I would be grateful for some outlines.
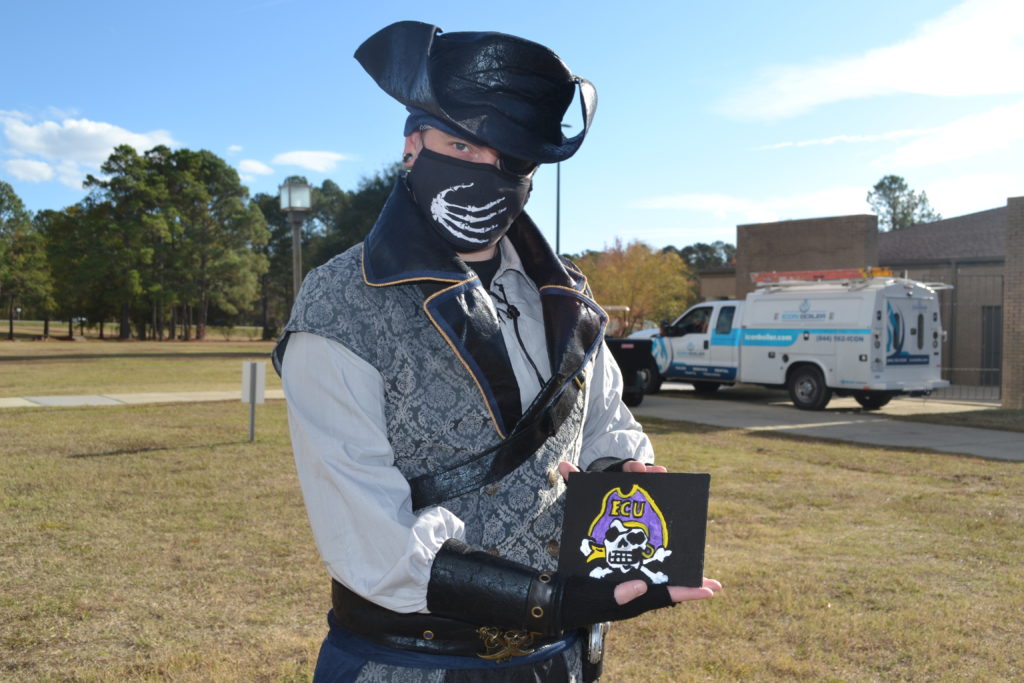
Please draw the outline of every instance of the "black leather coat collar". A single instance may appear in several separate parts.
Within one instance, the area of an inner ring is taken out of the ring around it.
[[[497,320],[476,275],[427,224],[400,177],[363,247],[363,276],[369,286],[417,285],[424,299],[424,310],[476,381],[492,415],[496,431],[504,440],[523,419],[518,389]],[[585,278],[554,254],[531,219],[524,213],[516,220],[507,235],[520,256],[525,271],[540,290],[552,376],[526,414],[535,418],[550,410],[571,383],[573,396],[582,385],[582,371],[601,343],[607,317],[587,291]]]
[[[423,280],[440,280],[448,282],[468,281],[474,274],[446,243],[426,224],[426,220],[413,200],[403,174],[397,181],[376,223],[364,241],[363,260],[364,277],[367,283],[374,286],[391,285]]]

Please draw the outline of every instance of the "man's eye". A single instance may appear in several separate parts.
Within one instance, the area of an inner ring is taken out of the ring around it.
[[[453,142],[452,144],[454,148],[458,151],[462,153],[466,153],[470,151],[470,147],[466,143],[458,142]]]

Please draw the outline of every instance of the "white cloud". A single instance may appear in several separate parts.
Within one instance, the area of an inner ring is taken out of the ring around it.
[[[735,244],[736,240],[736,224],[725,220],[714,223],[706,223],[702,222],[700,226],[678,225],[672,225],[625,227],[616,230],[616,234],[627,242],[638,240],[658,248],[668,245],[681,246],[698,242],[710,243],[718,240]]]
[[[234,154],[232,153],[237,153],[242,152],[244,148],[242,146],[238,145],[230,145],[228,148],[228,152]]]
[[[1005,206],[1008,197],[1024,196],[1024,168],[1014,173],[985,173],[951,176],[927,183],[923,188],[927,193],[930,204],[946,218]]]
[[[632,208],[689,212],[705,215],[696,219],[687,219],[688,225],[698,222],[702,226],[724,226],[715,230],[716,234],[725,232],[735,225],[776,221],[872,213],[866,201],[867,188],[859,186],[846,186],[787,196],[754,198],[725,194],[682,194],[648,198],[634,203]],[[1007,197],[1024,196],[1024,165],[1019,172],[964,174],[937,178],[914,188],[926,191],[930,204],[946,218],[1005,206]],[[655,239],[663,237],[666,243],[677,241],[680,228],[669,228],[665,236],[648,232],[646,227],[641,239]],[[702,227],[701,231],[708,232],[710,228]],[[711,237],[699,239],[707,242]]]
[[[248,176],[255,175],[269,175],[275,172],[270,166],[255,160],[243,160],[239,162],[238,167],[240,171]]]
[[[31,117],[27,113],[11,110],[0,110],[0,122],[4,122],[9,119],[21,121],[30,121]]]
[[[926,129],[905,129],[876,134],[868,134],[856,135],[842,134],[824,138],[796,141],[788,141],[761,146],[756,149],[763,151],[794,147],[827,146],[839,143],[850,143],[848,144],[878,142],[896,140],[911,137],[918,137],[939,131],[940,127]]]
[[[51,108],[49,114],[61,119],[34,122],[32,117],[22,112],[0,110],[0,126],[7,143],[5,153],[15,158],[3,163],[9,173],[17,178],[31,182],[56,181],[80,191],[85,174],[95,172],[119,144],[129,144],[141,153],[158,145],[173,147],[178,144],[167,131],[159,130],[146,133],[136,133],[112,124],[85,119],[61,118],[63,112]]]
[[[633,208],[687,211],[710,214],[716,223],[726,219],[735,224],[770,222],[781,220],[870,213],[869,208],[865,202],[866,190],[862,187],[847,186],[788,196],[758,199],[722,194],[682,194],[648,198],[635,203]]]
[[[58,180],[63,184],[73,189],[80,190],[86,174],[90,170],[83,168],[78,162],[71,160],[62,160],[57,165],[57,172]]]
[[[1024,4],[1018,0],[969,0],[921,26],[912,37],[894,45],[870,50],[859,56],[807,65],[781,65],[765,68],[757,77],[757,82],[735,93],[720,105],[724,112],[739,118],[774,119],[795,116],[827,103],[892,94],[918,94],[934,96],[992,95],[1024,92],[1024,79],[1020,78],[1019,68],[1024,62]]]
[[[917,139],[876,160],[873,165],[886,168],[921,167],[970,158],[994,151],[1004,150],[1011,144],[1024,140],[1024,101],[1011,105],[997,108],[981,114],[966,116],[951,123],[931,130]]]
[[[5,162],[4,166],[9,174],[17,179],[29,182],[41,182],[51,180],[55,174],[54,170],[50,165],[45,162],[26,159],[18,159]]]
[[[40,117],[55,120],[62,120],[75,118],[79,116],[79,112],[75,109],[63,109],[53,106],[48,106]]]
[[[844,134],[823,138],[775,143],[758,147],[760,151],[817,146],[827,146],[840,143],[848,144],[884,142],[915,138],[872,162],[874,166],[887,168],[902,167],[922,167],[946,162],[963,160],[990,152],[1006,150],[1009,146],[1024,139],[1024,100],[1014,104],[996,108],[983,113],[969,115],[943,125],[925,129],[909,129],[890,131],[884,133],[855,135]]]
[[[335,168],[338,162],[350,159],[347,156],[339,153],[323,151],[293,151],[276,155],[271,162],[278,164],[298,166],[310,170],[320,172],[326,172]]]
[[[160,130],[147,133],[135,133],[111,124],[83,119],[66,119],[60,122],[48,121],[32,124],[23,117],[12,115],[3,115],[0,120],[11,151],[19,155],[38,156],[51,161],[71,160],[81,164],[97,167],[106,159],[117,145],[127,144],[142,152],[161,144],[174,147],[176,143],[168,132]]]

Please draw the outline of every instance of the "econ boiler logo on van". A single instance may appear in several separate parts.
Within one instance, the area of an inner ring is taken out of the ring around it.
[[[834,317],[834,313],[826,310],[813,310],[808,299],[804,299],[798,307],[798,310],[791,310],[774,313],[774,320],[797,321],[819,321],[832,320]]]

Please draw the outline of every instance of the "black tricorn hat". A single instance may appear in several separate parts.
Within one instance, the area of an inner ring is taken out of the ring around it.
[[[587,80],[573,75],[559,57],[545,46],[510,35],[494,32],[442,32],[440,28],[422,22],[404,21],[389,25],[363,42],[354,56],[383,90],[408,107],[421,109],[464,132],[467,137],[511,156],[539,163],[552,163],[567,159],[577,151],[589,129],[597,103],[596,88]],[[569,139],[563,135],[561,121],[579,85],[584,129]]]

